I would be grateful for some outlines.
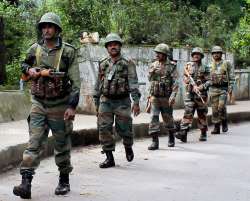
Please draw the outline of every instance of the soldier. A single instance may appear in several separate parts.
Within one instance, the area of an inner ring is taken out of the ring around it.
[[[147,148],[150,150],[154,150],[159,149],[159,139],[158,137],[160,132],[160,128],[159,115],[161,113],[165,126],[169,133],[169,137],[168,144],[169,147],[175,147],[175,136],[174,138],[175,129],[173,115],[173,104],[175,103],[175,99],[178,89],[178,76],[176,66],[176,64],[168,59],[169,48],[167,44],[161,43],[156,46],[154,50],[156,53],[156,61],[151,64],[149,68],[149,76],[148,76],[150,84],[150,94],[149,99],[151,106],[151,121],[149,125],[149,133],[152,137],[152,144]]]
[[[210,93],[212,108],[212,121],[214,124],[214,130],[210,133],[213,134],[220,134],[220,123],[222,126],[222,131],[227,133],[228,129],[227,112],[226,108],[227,100],[227,95],[228,93],[231,98],[234,83],[235,81],[234,72],[232,66],[229,62],[222,59],[223,49],[219,46],[214,46],[212,49],[212,55],[213,59],[210,65],[211,77],[211,82]]]
[[[106,154],[107,159],[98,166],[101,168],[108,168],[116,165],[115,163],[112,152],[115,151],[115,137],[112,130],[112,127],[115,119],[115,128],[117,133],[122,137],[124,146],[125,146],[126,157],[129,162],[133,160],[134,154],[132,149],[133,141],[131,109],[131,101],[129,95],[131,94],[133,101],[132,111],[136,117],[140,113],[139,100],[141,95],[138,89],[138,81],[135,64],[130,60],[126,59],[121,53],[122,40],[116,33],[109,33],[105,40],[105,46],[109,55],[107,58],[102,59],[99,63],[99,69],[97,81],[95,87],[94,99],[96,108],[98,115],[99,138],[103,149],[102,153]]]
[[[187,133],[192,123],[195,110],[197,110],[198,120],[198,128],[202,131],[199,140],[202,141],[207,141],[207,114],[208,110],[207,103],[208,94],[207,92],[209,87],[210,81],[210,72],[208,66],[202,65],[202,58],[204,57],[203,50],[197,47],[192,50],[191,57],[192,55],[192,61],[187,63],[184,68],[184,83],[186,92],[184,101],[185,109],[184,115],[180,127],[180,132],[175,136],[183,142],[187,142]]]
[[[31,199],[31,182],[36,169],[39,165],[43,146],[48,136],[49,129],[51,129],[54,138],[55,160],[57,166],[60,173],[59,179],[59,183],[55,190],[55,195],[62,195],[70,192],[69,175],[72,169],[70,158],[71,143],[70,136],[73,127],[72,122],[75,115],[75,110],[79,100],[80,82],[79,73],[79,69],[76,58],[76,49],[72,46],[63,42],[60,36],[62,29],[60,17],[53,13],[45,13],[38,24],[38,30],[42,35],[42,40],[32,45],[29,50],[24,61],[21,66],[22,72],[31,79],[31,84],[32,104],[28,122],[29,122],[29,133],[30,137],[27,149],[23,152],[23,160],[21,164],[20,172],[22,176],[22,181],[20,185],[14,187],[13,192],[16,196],[19,196],[24,199]]]

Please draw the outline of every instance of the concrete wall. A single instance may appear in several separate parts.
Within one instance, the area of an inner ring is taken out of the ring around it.
[[[13,121],[19,120],[27,118],[30,108],[30,99],[29,95],[27,95],[18,91],[7,91],[3,92],[0,92],[0,123],[4,122]]]
[[[81,48],[79,53],[80,76],[82,81],[81,88],[81,93],[79,105],[79,112],[86,113],[93,113],[95,109],[92,98],[93,90],[97,75],[98,60],[106,56],[106,51],[105,47],[88,45]],[[27,118],[30,107],[29,96],[19,92],[19,91],[8,91],[4,92],[0,92],[0,123],[10,121],[23,119]],[[139,82],[144,82],[147,84],[139,86],[142,94],[141,103],[142,110],[144,111],[146,104],[146,98],[148,95],[148,90],[149,84],[147,78],[147,72],[149,63],[153,61],[154,57],[153,47],[123,47],[123,53],[129,58],[133,59],[136,63]],[[235,70],[236,78],[235,90],[234,91],[236,100],[250,100],[250,69],[247,70]],[[183,65],[190,60],[190,49],[173,49],[173,56],[176,61],[177,59],[177,65],[180,76],[183,72]],[[180,89],[177,96],[176,107],[179,108],[183,107],[183,97],[184,91],[181,79],[180,80]],[[224,57],[232,62],[234,62],[232,53],[224,55]],[[205,54],[204,62],[207,63],[211,60],[211,54]]]
[[[249,100],[250,98],[250,69],[243,69],[239,70],[235,70],[236,77],[235,90],[234,89],[236,100]]]
[[[82,82],[81,91],[81,97],[79,105],[80,110],[86,113],[91,113],[95,111],[92,99],[94,84],[97,78],[98,60],[107,56],[107,53],[105,48],[101,46],[93,45],[86,45],[80,49],[79,54],[79,61],[81,78]],[[148,91],[149,83],[147,77],[147,73],[149,64],[154,60],[155,55],[153,51],[153,47],[140,47],[123,47],[122,49],[123,53],[126,57],[134,60],[137,67],[137,71],[139,82],[146,83],[146,85],[141,85],[140,90],[142,94],[141,103],[140,102],[143,111],[146,106],[146,98],[148,95]],[[183,65],[188,61],[190,61],[190,55],[191,49],[173,49],[173,56],[174,60],[177,60],[177,67],[180,75],[184,74],[183,73]],[[177,97],[175,107],[179,108],[183,107],[183,99],[184,89],[182,85],[182,79],[180,76],[180,89]],[[233,54],[227,53],[222,56],[232,62],[230,63],[234,63]],[[205,53],[205,57],[203,60],[204,63],[207,63],[211,61],[211,53]]]

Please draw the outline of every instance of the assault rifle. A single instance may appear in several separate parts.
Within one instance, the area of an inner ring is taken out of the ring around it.
[[[41,69],[40,72],[40,76],[45,77],[64,77],[65,73],[66,72],[61,72],[55,71],[51,69]]]
[[[35,67],[36,71],[37,72],[39,73],[38,77],[63,77],[65,76],[65,72],[59,72],[52,69],[47,69],[43,68]],[[28,81],[32,78],[28,75],[24,74],[23,73],[21,79],[25,81]]]
[[[150,97],[147,98],[147,103],[145,111],[146,113],[150,113],[151,111],[151,104]]]
[[[190,83],[193,87],[197,87],[197,85],[190,74],[189,73],[187,69],[185,67],[184,70],[185,73],[188,77],[190,81]],[[204,105],[205,103],[205,102],[201,95],[201,92],[196,88],[197,89],[193,91],[198,95]]]

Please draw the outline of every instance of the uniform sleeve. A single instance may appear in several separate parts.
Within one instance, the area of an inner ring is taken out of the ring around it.
[[[26,54],[26,56],[24,60],[21,64],[21,69],[22,73],[27,74],[28,69],[32,67],[34,65],[36,58],[35,54],[36,50],[37,44],[35,44],[31,46],[28,50]]]
[[[136,67],[134,63],[135,62],[129,61],[128,72],[128,78],[129,90],[131,94],[132,99],[134,103],[135,104],[139,104],[139,102],[141,95],[139,89],[138,79],[136,69]]]
[[[207,90],[208,90],[208,88],[212,85],[210,71],[210,67],[211,66],[207,65],[205,67],[205,71],[204,78],[205,76],[205,81],[203,85],[204,89]]]
[[[233,87],[235,83],[235,78],[234,69],[230,62],[228,61],[227,60],[227,64],[228,78],[229,86],[232,90],[233,88]]]
[[[188,71],[188,65],[187,63],[184,67],[183,76],[183,81],[185,86],[188,85],[189,85],[190,81],[189,77],[188,76],[185,71]]]
[[[172,92],[171,96],[176,96],[177,93],[179,88],[179,76],[176,66],[175,66],[173,71],[172,74],[172,78],[174,82],[173,83],[172,88]]]
[[[100,100],[101,93],[100,88],[101,83],[99,78],[101,77],[101,73],[100,68],[101,70],[100,66],[100,62],[99,61],[98,72],[98,73],[95,84],[94,89],[93,99],[95,104],[96,108],[99,108]]]
[[[149,67],[148,74],[148,80],[151,81],[152,81],[152,79],[155,69],[153,64],[152,63]]]
[[[74,49],[74,52],[70,60],[70,66],[69,64],[68,74],[70,82],[72,87],[72,91],[71,91],[69,100],[68,105],[73,108],[75,109],[77,106],[79,101],[80,89],[81,82],[80,79],[79,65],[77,61],[77,50]]]
[[[151,95],[151,87],[153,79],[154,69],[154,68],[153,64],[151,64],[148,69],[148,78],[150,86],[148,89],[148,93],[150,97]]]

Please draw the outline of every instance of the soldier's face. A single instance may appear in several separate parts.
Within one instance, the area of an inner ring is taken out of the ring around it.
[[[161,61],[159,62],[166,61],[166,57],[167,59],[166,55],[159,52],[156,52],[156,60]]]
[[[121,50],[121,46],[120,43],[116,42],[111,42],[107,44],[107,50],[110,56],[113,57],[117,56],[119,55]]]
[[[214,52],[212,55],[213,59],[216,60],[221,60],[222,56],[222,53],[220,52]]]
[[[50,40],[54,38],[57,34],[58,32],[56,26],[50,23],[46,23],[42,25],[42,35],[45,40]]]
[[[193,61],[196,62],[200,61],[202,57],[200,53],[194,53],[192,57]]]

